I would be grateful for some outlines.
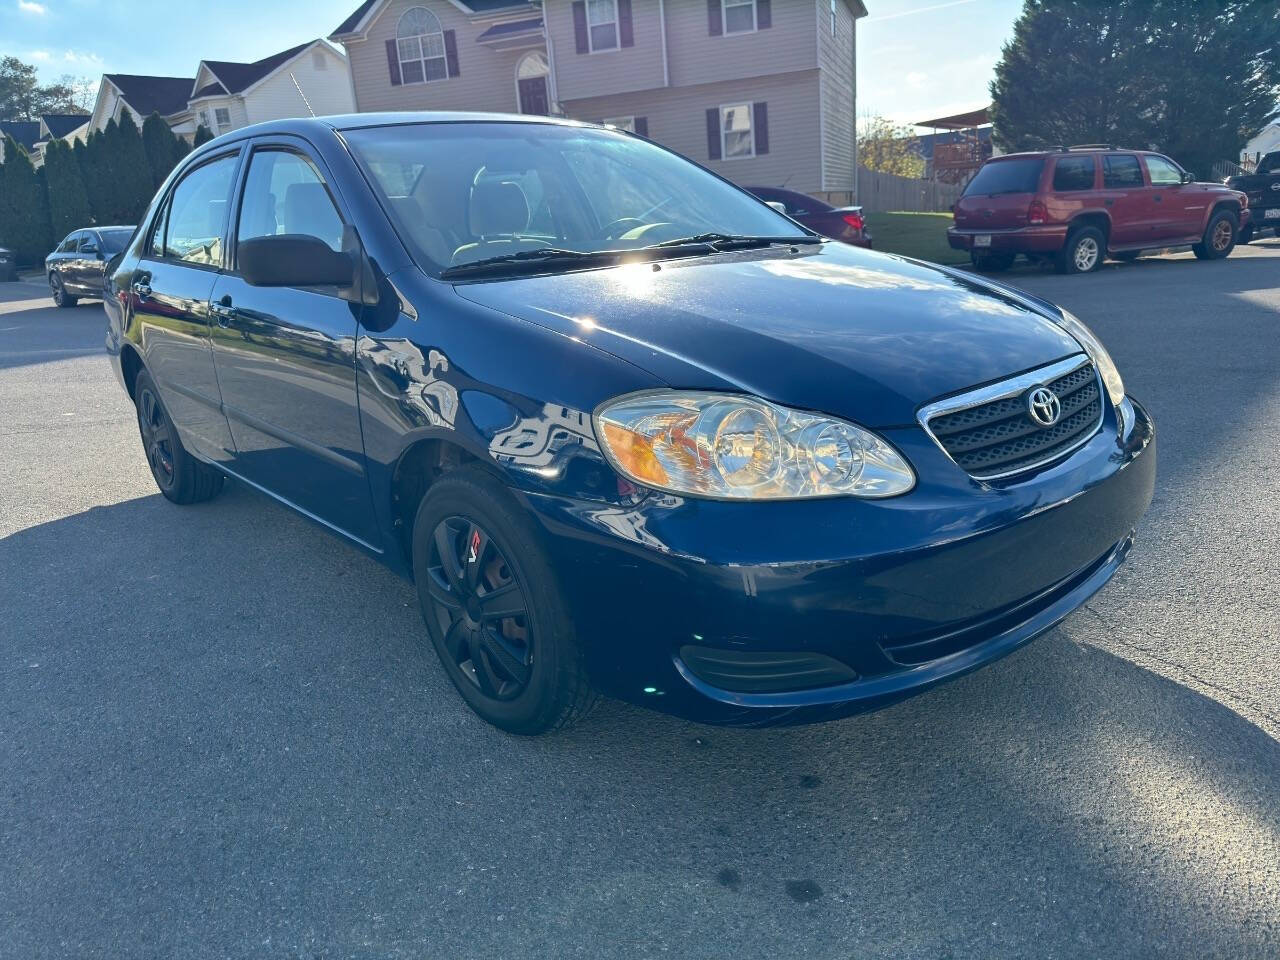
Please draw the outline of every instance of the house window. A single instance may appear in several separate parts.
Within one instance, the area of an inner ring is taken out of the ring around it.
[[[438,18],[424,7],[414,7],[404,13],[399,20],[397,28],[397,49],[402,80],[405,84],[426,82],[447,79],[447,69],[443,31]]]
[[[217,127],[219,133],[224,132],[230,128],[230,116],[228,108],[215,108],[214,114]]]
[[[720,110],[722,147],[721,156],[726,159],[755,156],[754,136],[752,126],[752,105],[748,103],[721,106]]]
[[[757,27],[756,20],[756,0],[723,0],[722,5],[724,34],[755,31]]]
[[[635,133],[635,116],[623,116],[619,117],[606,118],[602,121],[606,125],[612,126],[620,130]]]
[[[616,0],[587,0],[587,13],[588,33],[590,40],[590,48],[592,52],[615,49],[618,47],[618,17]]]
[[[831,36],[834,37],[837,35],[837,0],[830,0],[830,26]]]

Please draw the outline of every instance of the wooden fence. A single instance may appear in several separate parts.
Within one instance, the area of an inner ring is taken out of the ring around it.
[[[852,191],[838,191],[816,192],[815,196],[837,206],[861,204],[867,212],[894,211],[931,212],[949,212],[964,187],[931,180],[903,177],[859,168],[856,193]]]

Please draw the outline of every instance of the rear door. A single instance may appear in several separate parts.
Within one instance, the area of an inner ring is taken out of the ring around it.
[[[227,272],[218,278],[211,297],[215,320],[213,351],[225,409],[238,452],[235,472],[375,550],[379,540],[366,473],[355,381],[355,349],[360,308],[342,296],[338,287],[263,287],[250,285],[238,273],[233,245]],[[317,237],[336,251],[343,251],[346,238],[354,235],[322,165],[301,140],[274,138],[256,142],[242,175],[234,242],[286,233]]]
[[[1152,200],[1137,156],[1129,153],[1108,152],[1101,154],[1103,180],[1102,201],[1111,218],[1109,247],[1136,246],[1153,242],[1154,233],[1153,226],[1154,216]]]
[[[1154,214],[1153,231],[1162,242],[1183,239],[1199,234],[1203,228],[1207,201],[1205,192],[1191,184],[1183,184],[1183,170],[1168,159],[1160,155],[1146,154],[1143,158],[1151,187]]]
[[[221,402],[210,344],[209,297],[223,261],[229,202],[240,160],[239,147],[217,155],[184,172],[148,227],[148,238],[135,272],[129,301],[141,331],[145,362],[160,390],[161,397],[185,445],[206,458],[227,464],[236,454]]]

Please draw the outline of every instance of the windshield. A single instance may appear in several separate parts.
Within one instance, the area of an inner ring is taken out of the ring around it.
[[[990,195],[1016,193],[1033,193],[1037,191],[1040,176],[1044,161],[1042,157],[1023,157],[989,162],[982,167],[964,191],[964,196],[977,195]]]
[[[730,236],[807,237],[805,232],[758,200],[686,160],[647,141],[616,131],[541,123],[453,122],[413,124],[352,130],[343,133],[401,235],[424,270],[436,276],[453,266],[545,250],[585,254],[636,249],[713,232]]]
[[[123,250],[126,246],[133,233],[133,229],[121,229],[119,230],[104,230],[100,231],[104,255],[113,255]]]

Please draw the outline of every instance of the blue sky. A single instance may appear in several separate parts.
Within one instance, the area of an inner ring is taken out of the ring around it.
[[[0,55],[13,55],[37,64],[44,80],[66,73],[95,77],[105,71],[190,76],[202,58],[251,61],[329,32],[358,4],[356,0],[11,0],[0,0]],[[858,25],[859,114],[871,110],[905,123],[985,105],[992,69],[1021,6],[1020,0],[865,0],[871,15]]]

